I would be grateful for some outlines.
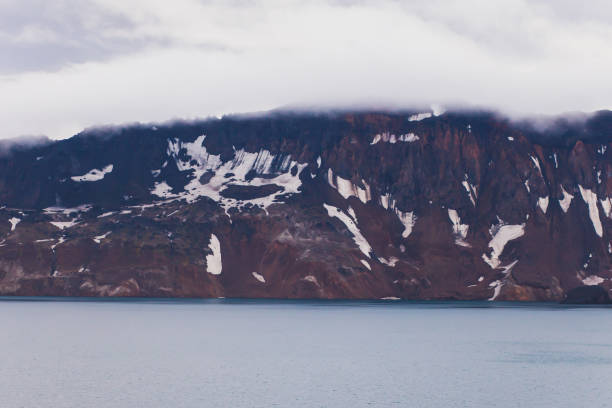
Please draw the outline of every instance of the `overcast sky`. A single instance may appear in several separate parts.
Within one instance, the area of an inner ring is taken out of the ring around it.
[[[271,109],[283,106],[344,107],[348,106],[403,107],[414,105],[462,103],[499,109],[512,114],[534,114],[612,108],[612,7],[608,1],[591,0],[584,5],[571,0],[423,0],[407,1],[329,0],[271,1],[227,0],[0,0],[0,138],[28,135],[46,135],[53,138],[65,138],[90,125],[156,121]]]

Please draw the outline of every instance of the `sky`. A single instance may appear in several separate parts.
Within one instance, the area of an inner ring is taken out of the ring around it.
[[[337,108],[402,108],[437,105],[485,107],[518,116],[612,109],[612,2],[595,0],[584,3],[567,0],[416,0],[412,1],[386,0],[219,0],[0,0],[0,138],[41,135],[56,139],[69,137],[87,126],[189,119],[232,113],[263,111],[280,107]]]

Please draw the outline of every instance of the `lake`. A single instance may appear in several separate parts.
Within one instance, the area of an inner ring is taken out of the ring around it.
[[[612,407],[612,308],[473,302],[439,302],[433,303],[387,302],[226,300],[79,300],[3,298],[0,302],[0,378],[3,407],[420,407]]]

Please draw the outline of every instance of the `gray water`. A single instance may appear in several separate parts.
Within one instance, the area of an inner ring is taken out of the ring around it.
[[[500,305],[496,307],[482,303],[319,302],[248,301],[0,301],[0,407],[14,407],[370,407],[612,407],[612,308],[570,308],[548,305]]]

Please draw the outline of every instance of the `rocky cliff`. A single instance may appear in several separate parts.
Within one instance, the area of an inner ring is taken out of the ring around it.
[[[451,112],[439,115],[428,112],[273,113],[255,116],[233,116],[190,123],[91,129],[66,140],[31,146],[4,146],[0,168],[0,295],[340,298],[465,299],[558,301],[577,286],[596,285],[611,290],[612,188],[612,114],[604,111],[577,123],[560,120],[545,129],[511,121],[487,112]]]

